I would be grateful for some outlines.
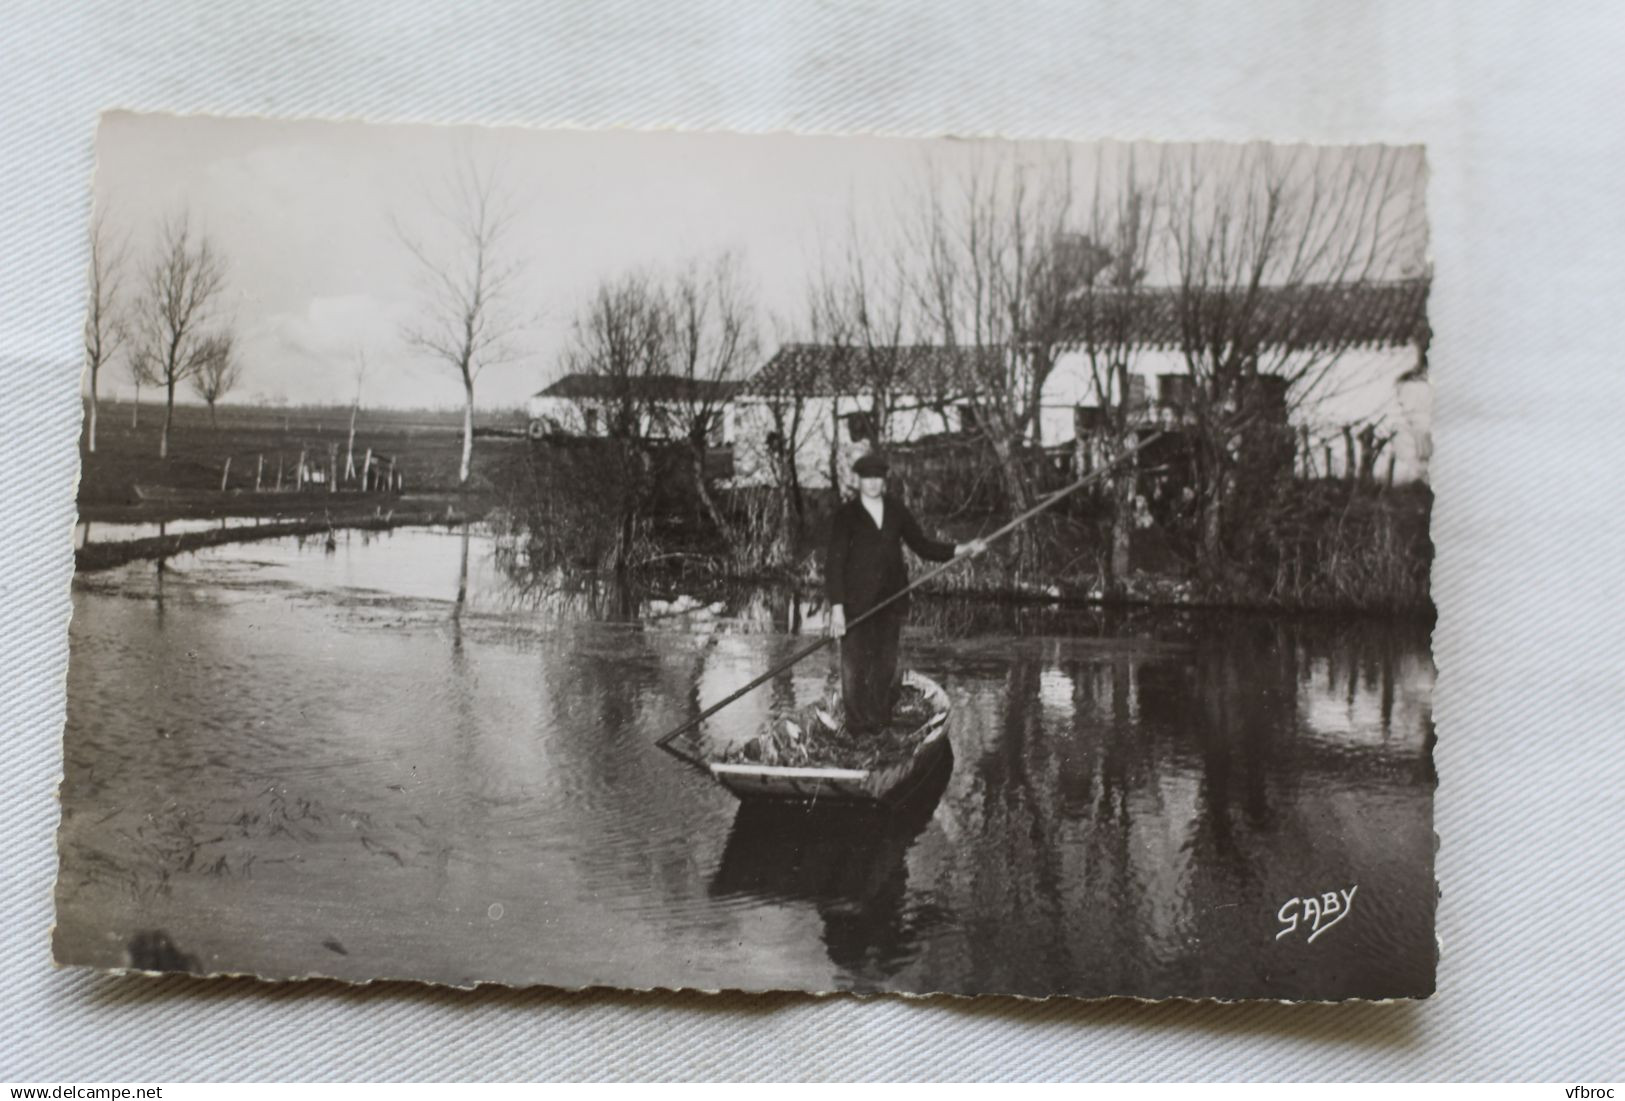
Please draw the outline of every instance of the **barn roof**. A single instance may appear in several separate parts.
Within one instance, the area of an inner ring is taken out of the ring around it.
[[[1426,338],[1427,279],[1378,283],[1331,283],[1259,288],[1260,302],[1246,314],[1257,327],[1253,337],[1261,347],[1306,349],[1334,347],[1401,347]],[[923,395],[945,392],[977,355],[996,359],[1000,349],[953,348],[924,344],[871,347],[796,343],[784,345],[744,387],[743,394],[827,396],[864,392],[876,376],[889,376],[898,392]],[[1229,315],[1242,306],[1243,289],[1218,287],[1187,296],[1175,287],[1148,287],[1125,292],[1098,289],[1075,298],[1073,341],[1119,337],[1145,348],[1180,348],[1188,331],[1201,343],[1215,332],[1234,337]]]
[[[689,403],[722,402],[732,397],[742,384],[736,381],[719,381],[664,374],[623,378],[594,374],[569,374],[532,396],[584,400],[614,400],[630,392],[645,400]]]
[[[898,392],[925,396],[945,390],[973,361],[976,350],[927,345],[906,345],[871,347],[812,344],[785,344],[746,385],[745,393],[762,396],[793,395],[817,397],[851,394],[870,388],[875,377],[888,377]],[[982,349],[982,357],[997,357],[997,349]]]
[[[1426,304],[1430,282],[1425,279],[1385,282],[1320,283],[1255,289],[1260,299],[1247,316],[1259,327],[1255,336],[1260,346],[1302,349],[1334,347],[1396,347],[1414,343],[1427,333]],[[1196,334],[1230,331],[1229,315],[1242,307],[1247,288],[1221,286],[1183,295],[1178,287],[1148,287],[1125,292],[1095,289],[1075,297],[1076,336],[1081,339],[1092,333],[1118,335],[1117,325],[1125,327],[1127,336],[1142,347],[1174,348],[1182,346],[1187,331]]]

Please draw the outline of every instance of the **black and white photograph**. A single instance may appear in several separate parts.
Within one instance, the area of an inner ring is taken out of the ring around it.
[[[1099,142],[371,124],[111,112],[99,123],[84,298],[83,398],[53,951],[58,964],[115,971],[501,986],[1308,1001],[1427,998],[1436,986],[1431,446],[1427,153],[1421,145]]]

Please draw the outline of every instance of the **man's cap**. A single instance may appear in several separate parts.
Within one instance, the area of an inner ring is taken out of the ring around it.
[[[869,452],[858,458],[853,467],[854,472],[860,477],[883,477],[889,472],[889,463],[885,456],[877,452]]]

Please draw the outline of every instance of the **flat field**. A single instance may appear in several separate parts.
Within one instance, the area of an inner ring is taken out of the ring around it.
[[[290,407],[220,406],[212,422],[205,407],[176,406],[168,458],[158,458],[163,406],[143,403],[135,426],[129,402],[103,402],[99,411],[96,453],[89,452],[82,433],[78,504],[82,518],[106,520],[168,519],[182,516],[282,514],[329,510],[344,503],[345,493],[330,494],[324,484],[293,493],[294,473],[302,452],[308,464],[325,471],[334,459],[342,476],[349,447],[350,409],[343,407]],[[408,497],[450,494],[478,496],[490,492],[491,474],[522,452],[524,417],[516,411],[477,413],[472,483],[461,491],[457,479],[461,447],[461,412],[456,410],[363,410],[357,415],[353,457],[358,468],[368,450],[394,462]],[[164,501],[142,500],[135,487],[187,496]],[[279,468],[283,490],[276,492]],[[228,492],[219,494],[224,476]]]

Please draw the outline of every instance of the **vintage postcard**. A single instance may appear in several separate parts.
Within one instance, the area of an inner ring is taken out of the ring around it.
[[[99,126],[85,330],[85,388],[54,953],[59,963],[105,969],[478,984],[1288,1000],[1423,998],[1435,983],[1428,246],[1423,149],[468,129],[118,114]]]

